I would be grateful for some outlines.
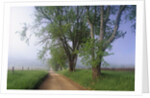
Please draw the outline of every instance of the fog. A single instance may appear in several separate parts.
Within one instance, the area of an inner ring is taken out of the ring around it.
[[[38,51],[42,48],[40,45],[37,45],[38,38],[37,38],[34,36],[33,35],[31,39],[29,45],[24,41],[21,41],[20,39],[20,35],[16,33],[16,31],[20,31],[22,29],[23,23],[27,23],[32,24],[34,20],[34,11],[35,11],[34,7],[12,7],[11,10],[10,18],[11,22],[10,20],[9,45],[9,50],[8,61],[9,59],[8,65],[10,69],[13,66],[17,66],[18,68],[23,66],[27,68],[30,67],[46,69],[48,68],[46,62],[38,59],[38,54],[37,56]],[[131,29],[129,28],[130,23],[126,22],[125,24],[121,25],[120,29],[127,31],[125,38],[121,38],[116,40],[112,45],[113,46],[111,51],[110,52],[115,54],[107,57],[105,57],[105,60],[111,65],[108,67],[134,67],[135,63],[135,34],[133,34]],[[88,68],[88,66],[84,66],[80,61],[80,59],[79,57],[77,64],[77,68]]]

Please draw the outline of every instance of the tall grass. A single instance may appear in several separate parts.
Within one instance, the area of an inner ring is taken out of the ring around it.
[[[7,84],[7,89],[32,89],[36,88],[36,87],[41,80],[42,82],[42,80],[48,73],[47,71],[41,70],[27,70],[21,71],[23,70],[16,70],[18,71],[14,71],[14,74],[12,71],[8,71]]]
[[[91,90],[111,90],[132,91],[134,90],[134,72],[128,71],[113,71],[107,70],[107,71],[102,70],[102,75],[99,79],[95,81],[96,80],[92,80],[92,71],[90,70],[77,70],[74,72],[70,72],[66,70],[64,71],[57,72],[64,75],[69,78],[78,83],[84,87]]]

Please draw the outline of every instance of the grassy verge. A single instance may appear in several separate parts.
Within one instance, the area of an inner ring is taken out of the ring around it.
[[[77,70],[74,72],[70,72],[66,70],[65,71],[61,71],[57,72],[69,78],[78,83],[84,87],[88,89],[95,90],[111,90],[132,91],[134,90],[134,72],[126,71],[118,71],[102,70],[102,75],[97,81],[93,81],[92,78],[92,71],[90,70]]]
[[[12,71],[8,71],[7,84],[7,89],[32,89],[37,88],[37,87],[42,80],[48,73],[47,71],[41,70],[27,70],[21,71],[23,70],[17,70],[17,72],[16,70],[13,74]]]

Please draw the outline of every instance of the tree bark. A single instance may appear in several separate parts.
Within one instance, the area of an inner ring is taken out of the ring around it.
[[[100,14],[101,12],[100,19],[100,44],[103,40],[104,34],[104,6],[101,6],[100,9]]]
[[[100,61],[96,66],[92,67],[92,76],[94,80],[98,79],[98,78],[101,74],[101,68],[102,56],[98,55],[97,58],[101,60]],[[100,19],[100,38],[99,43],[101,44],[103,40],[104,34],[104,6],[101,6],[100,9],[100,14],[101,12]],[[102,48],[102,44],[100,47],[100,50],[102,50],[103,46]]]
[[[93,80],[97,80],[100,76],[101,75],[101,71],[100,68],[101,70],[101,65],[97,65],[96,67],[92,67],[92,76]]]
[[[75,66],[74,68],[75,65],[74,60],[70,60],[72,61],[69,61],[69,71],[71,72],[75,71]]]
[[[75,55],[73,68],[73,71],[75,71],[76,64],[77,60],[77,55]]]
[[[75,71],[75,68],[77,60],[77,54],[73,54],[73,56],[72,54],[70,59],[69,57],[69,71],[71,72]]]
[[[98,79],[101,75],[101,68],[102,56],[98,56],[98,57],[100,60],[100,61],[97,65],[92,67],[92,76],[93,80],[94,80]]]
[[[126,7],[125,5],[121,6],[120,7],[120,8],[115,21],[115,24],[113,32],[109,39],[106,41],[106,45],[105,48],[106,48],[108,44],[112,43],[115,38],[117,31],[118,30],[121,18],[121,16]]]

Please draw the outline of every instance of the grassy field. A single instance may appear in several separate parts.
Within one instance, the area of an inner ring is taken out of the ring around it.
[[[90,70],[77,70],[74,72],[70,72],[66,70],[64,71],[59,71],[58,73],[62,74],[67,77],[78,83],[84,87],[88,89],[95,90],[113,90],[130,91],[134,91],[134,72],[128,71],[118,71],[102,70],[102,76],[97,81],[93,81],[92,78],[92,71]]]
[[[36,87],[48,73],[47,71],[41,70],[27,70],[21,71],[23,70],[18,70],[13,73],[12,71],[8,71],[7,84],[7,89],[32,89],[36,88]]]

